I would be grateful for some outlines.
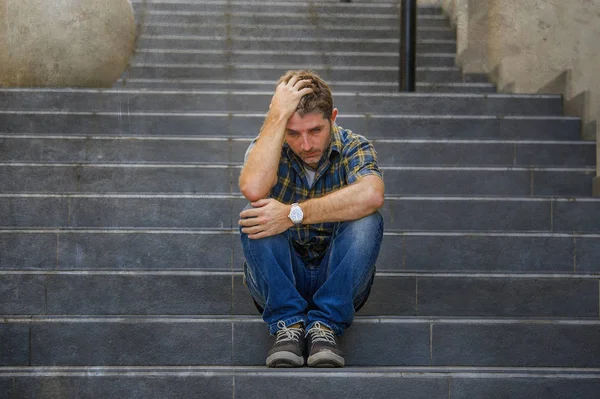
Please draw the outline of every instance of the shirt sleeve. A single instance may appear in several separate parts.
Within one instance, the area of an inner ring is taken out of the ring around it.
[[[248,158],[251,151],[254,147],[256,144],[257,138],[253,139],[246,151],[244,157],[244,166],[246,163]]]
[[[361,178],[368,175],[375,175],[383,179],[383,177],[377,163],[377,154],[374,147],[370,141],[359,135],[351,144],[345,148],[343,155],[343,162],[346,169],[346,175],[348,184],[351,184],[357,181]]]

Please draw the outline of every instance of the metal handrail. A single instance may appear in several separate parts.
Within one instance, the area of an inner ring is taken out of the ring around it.
[[[414,92],[416,87],[416,46],[417,4],[417,0],[402,0],[400,14],[400,57],[399,80],[399,91],[404,92]]]

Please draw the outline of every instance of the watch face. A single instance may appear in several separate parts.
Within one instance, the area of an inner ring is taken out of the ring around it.
[[[301,209],[297,206],[293,206],[290,212],[290,219],[295,223],[299,223],[301,222],[303,217],[303,213]]]

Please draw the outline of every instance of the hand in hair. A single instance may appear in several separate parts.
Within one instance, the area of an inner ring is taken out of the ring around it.
[[[277,87],[269,107],[271,113],[273,113],[277,116],[287,120],[293,115],[302,97],[315,91],[310,87],[311,83],[310,79],[301,80],[297,75],[293,75],[287,82],[281,82]]]

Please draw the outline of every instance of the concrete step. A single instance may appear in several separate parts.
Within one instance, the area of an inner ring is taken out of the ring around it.
[[[308,37],[303,39],[282,37],[272,38],[241,36],[201,36],[179,35],[155,35],[151,36],[142,34],[139,38],[137,46],[142,49],[162,49],[166,48],[175,49],[234,51],[246,50],[257,51],[280,51],[284,52],[299,51],[310,51],[331,52],[335,51],[372,52],[397,52],[399,47],[399,39],[394,37],[383,39],[349,38],[333,38],[329,37],[321,38]],[[451,53],[456,52],[456,42],[452,40],[430,40],[423,39],[417,41],[417,56],[421,53]]]
[[[109,112],[119,111],[121,115],[139,111],[176,112],[221,112],[226,111],[267,112],[273,92],[191,91],[110,90],[43,89],[2,89],[0,93],[0,109],[7,111],[36,111]],[[452,94],[390,93],[386,94],[364,93],[336,93],[335,104],[341,111],[341,115],[359,113],[383,114],[440,115],[496,115],[503,117],[510,115],[533,116],[562,116],[562,99],[560,95]]]
[[[128,110],[124,112],[122,107],[118,110],[103,112],[92,111],[34,110],[0,110],[2,120],[1,133],[82,135],[121,136],[139,137],[160,135],[214,137],[216,132],[226,138],[255,137],[264,121],[265,112],[253,113],[220,111],[216,112],[149,112]],[[337,120],[340,125],[373,139],[455,139],[524,140],[579,140],[581,120],[575,117],[551,116],[414,115],[369,113],[351,114],[342,110]]]
[[[5,134],[0,136],[0,163],[61,163],[96,164],[121,163],[127,164],[144,163],[168,163],[241,164],[251,139],[246,138],[166,136],[144,137],[78,136]],[[564,168],[575,167],[594,167],[596,160],[595,143],[591,141],[467,140],[399,139],[373,139],[373,143],[377,151],[380,166],[475,166],[548,167],[560,165]]]
[[[187,90],[203,90],[264,91],[273,90],[273,81],[241,80],[186,79],[130,79],[126,77],[115,83],[114,88],[135,89],[144,88],[148,89]],[[416,92],[439,93],[496,93],[495,85],[489,83],[466,83],[462,82],[452,83],[438,83],[416,82]],[[389,92],[398,92],[398,82],[334,82],[329,83],[335,98],[336,92]]]
[[[268,24],[262,25],[250,24],[244,25],[240,24],[232,25],[215,24],[210,22],[204,24],[192,23],[167,23],[169,22],[146,23],[140,27],[140,33],[148,36],[161,35],[229,36],[267,37],[271,38],[282,37],[295,38],[318,37],[361,38],[367,39],[382,38],[396,38],[400,37],[398,26],[387,26],[375,25],[369,26],[361,25],[352,27],[346,26],[336,26],[294,25],[282,24],[282,20],[277,24]],[[456,34],[454,30],[448,27],[417,27],[417,39],[456,40]]]
[[[188,50],[166,49],[139,49],[132,60],[132,64],[139,66],[158,64],[193,64],[189,66],[208,64],[226,64],[233,68],[237,64],[259,64],[263,65],[270,64],[297,64],[296,70],[304,65],[324,65],[328,67],[393,67],[398,68],[400,64],[398,52],[337,52],[325,53],[314,51],[283,52],[275,51],[235,51],[231,52],[216,50]],[[417,67],[455,67],[455,53],[421,53],[417,59]],[[270,89],[274,82],[270,81]],[[343,79],[336,77],[338,81]]]
[[[24,163],[0,163],[0,184],[4,193],[53,193],[76,192],[113,193],[204,193],[239,194],[237,186],[241,165],[187,164],[139,164]],[[592,180],[595,175],[595,167],[580,168],[470,167],[432,166],[387,166],[381,168],[386,184],[386,195],[493,195],[538,196],[545,195],[582,197],[591,195]]]
[[[317,28],[323,26],[384,26],[397,29],[399,22],[399,13],[385,10],[358,10],[349,9],[339,12],[332,11],[315,13],[309,10],[296,12],[280,11],[271,12],[267,11],[209,11],[200,11],[196,12],[187,10],[166,11],[162,10],[150,10],[143,12],[138,12],[136,18],[140,25],[160,23],[184,23],[200,25],[210,23],[224,25],[244,25],[248,24],[263,25],[277,25],[284,22],[289,25],[313,26]],[[417,15],[417,26],[424,27],[449,27],[449,19],[443,15]],[[255,3],[252,7],[261,7]]]
[[[54,228],[0,228],[0,269],[7,270],[171,270],[242,271],[243,257],[237,229],[153,229],[108,227],[88,229]],[[572,273],[576,275],[588,273],[600,273],[600,235],[591,233],[497,232],[401,231],[386,227],[377,266],[380,272],[418,272],[525,273],[535,274]]]
[[[153,64],[145,63],[132,63],[126,75],[135,79],[191,79],[195,78],[206,79],[214,78],[219,79],[246,80],[269,80],[276,82],[285,71],[297,68],[317,71],[326,81],[335,76],[341,80],[351,81],[361,79],[366,81],[383,82],[397,82],[399,74],[397,66],[379,67],[375,66],[331,67],[321,64],[287,65],[283,64],[275,65],[247,64],[242,65],[222,64]],[[420,82],[436,83],[455,82],[462,82],[462,76],[459,67],[417,67],[416,72],[416,79]]]
[[[294,392],[297,398],[328,399],[332,393],[348,399],[371,397],[379,398],[394,397],[399,391],[405,399],[469,399],[474,397],[495,399],[513,396],[552,399],[560,399],[572,396],[581,399],[596,399],[600,386],[600,374],[598,369],[544,368],[422,367],[349,367],[342,369],[316,370],[307,368],[290,371],[268,369],[264,367],[212,367],[208,366],[130,367],[0,367],[0,384],[11,398],[28,398],[51,399],[61,396],[66,397],[120,399],[125,397],[133,399],[166,399],[187,397],[208,398],[226,398],[275,399],[280,398],[282,385]],[[59,387],[49,384],[49,375],[61,381]]]
[[[348,13],[397,14],[401,11],[399,4],[379,2],[375,3],[341,2],[325,2],[291,1],[287,2],[279,1],[206,1],[198,2],[180,1],[176,2],[158,1],[140,2],[132,2],[135,12],[139,15],[149,11],[168,11],[192,13],[214,12],[227,13],[268,13],[305,14],[318,15],[336,13]],[[418,16],[431,15],[443,15],[441,7],[417,7]]]
[[[262,320],[256,317],[170,317],[166,316],[64,317],[7,317],[0,323],[0,336],[13,350],[2,358],[3,366],[132,366],[136,365],[151,366],[237,366],[264,365],[265,355],[272,341]],[[600,359],[596,355],[600,349],[600,320],[450,318],[420,317],[401,318],[358,317],[340,340],[348,366],[532,367],[600,367]]]
[[[100,228],[180,228],[203,229],[236,228],[239,217],[239,213],[248,202],[242,197],[226,195],[192,194],[107,194],[88,193],[55,194],[34,193],[30,194],[0,194],[0,226],[23,228],[51,227]],[[491,197],[403,197],[387,196],[385,204],[381,211],[388,229],[423,231],[460,231],[567,232],[600,232],[600,199],[590,198]]]
[[[258,315],[240,272],[172,271],[67,271],[37,272],[12,270],[0,272],[0,285],[6,288],[1,293],[0,315],[189,315],[193,314],[212,315]],[[359,314],[365,316],[449,316],[472,317],[528,317],[585,318],[596,319],[600,316],[598,306],[599,301],[598,274],[582,275],[565,274],[561,275],[482,274],[448,273],[377,273],[369,300]]]

